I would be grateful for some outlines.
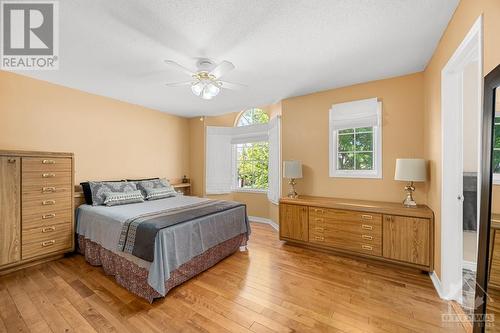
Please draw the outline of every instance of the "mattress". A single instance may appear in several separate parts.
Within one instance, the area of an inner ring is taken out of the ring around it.
[[[163,297],[166,293],[165,282],[170,278],[171,272],[195,257],[220,244],[241,234],[250,234],[250,228],[247,221],[245,207],[238,207],[233,211],[225,211],[171,226],[162,230],[156,235],[154,249],[154,260],[149,262],[119,250],[118,245],[123,225],[129,220],[142,215],[172,209],[176,209],[205,201],[210,199],[187,196],[177,196],[169,198],[111,207],[101,206],[82,205],[76,210],[77,235],[91,241],[148,271],[148,284]]]

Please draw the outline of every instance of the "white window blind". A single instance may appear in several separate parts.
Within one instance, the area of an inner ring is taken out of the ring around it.
[[[233,128],[207,126],[206,131],[206,194],[221,194],[230,193],[232,188],[232,173],[234,160],[232,150],[231,143],[233,132]]]
[[[351,128],[372,127],[379,126],[380,113],[377,98],[366,99],[343,103],[333,105],[329,112],[330,120],[330,130],[339,130]]]
[[[281,180],[280,173],[281,169],[280,165],[280,123],[282,117],[278,116],[270,120],[269,125],[269,161],[268,168],[269,172],[268,179],[269,184],[268,189],[268,200],[276,204],[279,202],[280,194],[280,188]]]

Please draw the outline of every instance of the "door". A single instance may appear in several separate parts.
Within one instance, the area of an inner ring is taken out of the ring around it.
[[[304,241],[308,241],[308,207],[299,205],[280,204],[280,237],[296,240]]]
[[[10,157],[2,156],[0,159],[0,266],[10,264],[20,260],[20,232],[21,228],[20,209],[20,158],[16,157]]]
[[[430,260],[430,219],[385,215],[383,222],[383,256],[387,258],[414,264],[425,266],[429,266]]]

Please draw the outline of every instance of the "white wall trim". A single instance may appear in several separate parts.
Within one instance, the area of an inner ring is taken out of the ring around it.
[[[483,24],[481,15],[477,19],[459,46],[455,51],[441,72],[441,181],[441,274],[439,282],[439,293],[442,298],[460,301],[461,293],[462,279],[463,253],[463,230],[462,225],[463,185],[462,181],[463,169],[463,143],[463,112],[462,108],[463,68],[472,60],[477,59],[479,75],[482,79],[482,40],[483,36],[482,29]],[[482,83],[479,94],[482,98]],[[482,111],[477,116],[481,117]],[[480,105],[477,110],[481,110]]]
[[[445,299],[443,291],[441,286],[441,282],[439,278],[436,274],[435,272],[430,272],[429,275],[430,278],[434,286],[434,287],[438,294],[440,298]]]
[[[279,229],[279,227],[277,223],[276,223],[270,219],[260,217],[252,216],[248,216],[250,222],[261,223],[270,225],[273,228],[278,231]]]

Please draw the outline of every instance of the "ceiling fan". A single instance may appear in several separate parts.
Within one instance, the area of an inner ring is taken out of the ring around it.
[[[188,81],[171,83],[167,83],[166,86],[173,87],[186,86],[190,86],[193,94],[207,100],[211,99],[218,95],[221,89],[227,89],[238,90],[246,86],[243,85],[220,80],[222,76],[234,69],[235,67],[230,61],[223,61],[216,65],[211,59],[202,58],[197,61],[197,70],[193,71],[171,60],[165,60],[166,64],[183,72],[189,75],[192,79]]]

